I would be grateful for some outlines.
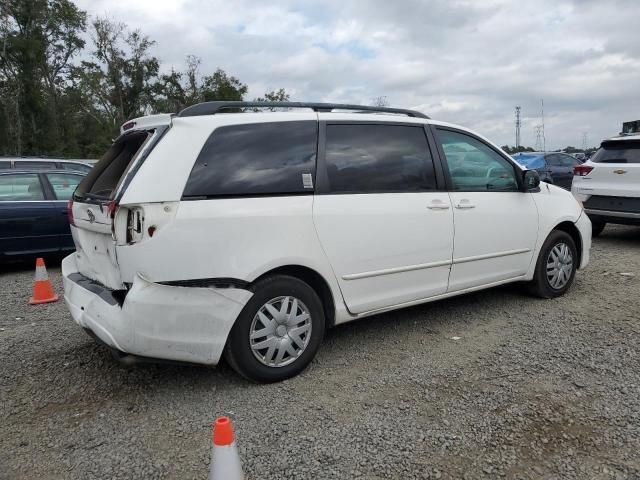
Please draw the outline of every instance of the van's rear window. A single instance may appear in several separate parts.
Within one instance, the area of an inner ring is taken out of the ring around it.
[[[152,134],[148,131],[135,131],[121,136],[116,140],[98,163],[93,167],[89,173],[81,183],[75,193],[76,198],[85,196],[100,199],[110,199],[114,193],[117,186],[124,175],[127,171],[133,159],[145,142]]]
[[[640,163],[640,141],[636,140],[615,140],[613,141],[603,142],[600,149],[596,152],[590,160],[597,163]]]

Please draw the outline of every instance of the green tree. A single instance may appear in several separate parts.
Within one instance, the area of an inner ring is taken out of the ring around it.
[[[199,71],[201,61],[199,57],[192,55],[186,55],[186,71],[182,72],[172,68],[168,74],[161,75],[159,81],[155,84],[153,104],[152,110],[157,113],[164,112],[177,112],[186,107],[203,101],[219,101],[223,100],[238,101],[243,100],[248,87],[235,77],[229,75],[219,68],[211,75],[201,78]]]
[[[156,43],[138,31],[127,31],[126,25],[112,21],[106,18],[97,18],[93,23],[94,61],[83,61],[81,67],[74,69],[78,79],[77,86],[82,94],[84,111],[105,128],[115,133],[121,124],[127,120],[150,112],[152,106],[154,93],[157,89],[155,85],[159,69],[159,60],[150,54],[150,49]]]
[[[373,98],[371,102],[372,106],[381,107],[388,107],[390,104],[386,96],[378,96]]]
[[[248,90],[247,85],[242,83],[238,78],[229,75],[219,68],[211,75],[203,78],[200,91],[202,101],[215,101],[219,100],[236,101],[241,101]]]
[[[264,97],[259,97],[254,100],[256,101],[280,102],[288,102],[290,99],[290,95],[286,92],[284,88],[280,88],[279,90],[275,90],[265,93]]]
[[[504,145],[500,148],[503,150],[507,153],[509,154],[513,154],[521,152],[533,152],[536,150],[532,149],[534,148],[521,146],[515,147],[511,147],[508,145]]]
[[[186,60],[187,71],[183,72],[179,72],[172,68],[170,73],[161,75],[159,80],[155,86],[155,96],[153,110],[158,113],[164,112],[171,113],[177,112],[188,106],[199,102],[201,97],[201,89],[199,77],[199,68],[201,61],[197,56],[191,55],[187,55]]]
[[[254,101],[261,102],[287,102],[290,100],[290,96],[283,87],[278,90],[273,90],[265,93],[264,97],[259,97],[254,99]],[[269,107],[268,110],[273,111],[277,110],[277,107]],[[253,111],[259,111],[259,108],[254,108]]]
[[[0,42],[2,49],[0,60],[0,105],[2,121],[0,127],[0,148],[4,154],[26,155],[58,152],[62,150],[61,124],[67,120],[60,112],[60,102],[69,79],[71,59],[85,46],[81,36],[86,24],[86,14],[68,0],[3,0],[0,4]]]

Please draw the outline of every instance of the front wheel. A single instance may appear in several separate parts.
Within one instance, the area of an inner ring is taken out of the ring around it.
[[[255,286],[253,295],[238,317],[231,331],[225,351],[226,358],[231,367],[244,377],[253,381],[266,383],[280,381],[297,375],[311,362],[319,347],[324,334],[325,324],[325,317],[322,304],[316,292],[306,283],[294,277],[279,275],[260,280]]]
[[[571,236],[564,231],[554,230],[548,237],[542,247],[537,262],[533,280],[529,284],[530,293],[543,298],[554,298],[563,295],[569,288],[573,282],[579,261],[575,244]]]

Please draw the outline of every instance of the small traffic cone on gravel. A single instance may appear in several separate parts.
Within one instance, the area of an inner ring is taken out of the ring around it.
[[[241,464],[235,441],[235,437],[231,420],[227,417],[218,417],[213,425],[213,444],[211,458],[209,480],[244,480]]]
[[[36,263],[35,279],[33,289],[33,294],[29,302],[31,304],[39,304],[59,301],[57,300],[60,298],[56,295],[50,282],[48,276],[43,258],[37,258]]]

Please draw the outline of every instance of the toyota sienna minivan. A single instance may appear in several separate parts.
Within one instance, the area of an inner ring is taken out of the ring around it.
[[[383,312],[513,282],[524,282],[534,294],[548,299],[566,293],[578,268],[588,265],[592,227],[580,204],[566,190],[540,182],[536,172],[524,169],[487,139],[465,128],[433,120],[418,111],[362,106],[306,103],[210,102],[188,107],[176,115],[161,114],[127,121],[111,148],[81,182],[69,203],[69,219],[77,251],[62,261],[66,301],[74,321],[125,360],[161,359],[215,365],[224,357],[237,372],[253,381],[272,382],[294,376],[306,367],[319,349],[325,331],[332,326]],[[287,111],[253,111],[265,107]]]

